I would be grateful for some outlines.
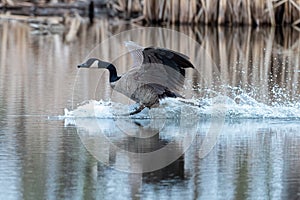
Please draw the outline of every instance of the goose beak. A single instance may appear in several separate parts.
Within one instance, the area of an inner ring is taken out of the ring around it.
[[[85,62],[81,64],[80,64],[76,67],[81,68],[88,68],[93,67],[94,64],[97,59],[92,58],[90,59],[89,59]]]
[[[83,64],[80,64],[76,67],[80,68],[84,68],[87,67]]]

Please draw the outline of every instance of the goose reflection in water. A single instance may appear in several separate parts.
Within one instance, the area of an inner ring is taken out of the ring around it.
[[[193,140],[197,129],[197,123],[181,123],[173,119],[144,119],[140,120],[134,119],[90,119],[79,118],[75,120],[78,135],[81,141],[88,151],[100,162],[121,171],[137,173],[144,173],[145,176],[149,175],[157,177],[157,180],[166,178],[172,173],[172,177],[184,178],[184,153]],[[163,172],[165,170],[168,172]]]

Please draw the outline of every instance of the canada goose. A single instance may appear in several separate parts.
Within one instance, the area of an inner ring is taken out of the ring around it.
[[[139,107],[128,115],[133,115],[139,113],[146,107],[151,108],[156,106],[159,104],[159,100],[166,97],[180,97],[179,92],[182,88],[184,83],[185,73],[185,68],[194,68],[193,64],[192,64],[187,56],[169,49],[150,47],[144,48],[130,41],[125,43],[130,52],[134,62],[133,68],[121,76],[118,76],[115,66],[111,63],[100,60],[96,58],[91,58],[82,64],[78,65],[78,68],[89,68],[96,62],[99,68],[104,68],[108,69],[110,74],[109,80],[113,89],[125,95],[139,104]]]

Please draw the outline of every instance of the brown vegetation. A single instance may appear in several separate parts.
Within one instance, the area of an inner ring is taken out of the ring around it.
[[[129,12],[132,10],[129,6],[142,9],[142,19],[149,23],[177,23],[192,24],[194,23],[232,25],[260,25],[264,24],[271,25],[291,24],[296,25],[300,25],[300,0],[223,0],[149,0],[139,1],[140,7],[132,3],[132,0],[117,0],[113,3],[116,5],[126,5],[126,9],[118,9],[124,12]]]
[[[98,12],[104,8],[108,12],[110,16],[116,16],[123,17],[127,19],[133,19],[132,22],[144,22],[148,24],[156,23],[161,24],[173,24],[177,23],[184,24],[209,24],[230,25],[252,25],[256,26],[261,25],[281,25],[288,24],[300,26],[300,0],[114,0],[106,2],[94,0],[95,4],[95,8]],[[0,8],[7,10],[13,10],[13,14],[32,15],[61,15],[72,10],[81,15],[87,15],[88,4],[93,1],[89,0],[84,1],[72,0],[65,1],[59,0],[27,1],[15,0],[0,0]]]

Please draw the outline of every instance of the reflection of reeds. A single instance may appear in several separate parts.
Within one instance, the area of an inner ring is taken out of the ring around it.
[[[155,45],[179,51],[188,55],[193,63],[197,63],[197,68],[200,75],[195,77],[192,70],[187,73],[194,83],[200,83],[200,87],[211,87],[217,82],[226,85],[245,87],[251,85],[256,91],[257,100],[267,101],[272,98],[272,88],[276,85],[287,90],[291,98],[298,97],[300,92],[298,87],[300,64],[300,47],[299,32],[292,28],[254,29],[247,27],[240,29],[219,27],[218,29],[203,27],[180,26],[174,28],[199,42],[200,46],[190,45],[185,38],[177,38],[173,35],[165,35],[162,31],[160,35],[153,36],[150,31],[143,33],[139,39],[128,35],[101,47],[96,48],[93,55],[88,55],[98,57],[115,62],[120,73],[127,71],[131,65],[131,60],[126,56],[120,57],[116,60],[112,59],[126,50],[124,46],[123,49],[117,48],[123,45],[122,41],[131,40],[146,46]],[[58,91],[67,79],[69,66],[73,71],[77,64],[82,62],[92,49],[111,34],[118,33],[128,28],[127,26],[111,27],[107,21],[99,20],[92,27],[82,23],[77,40],[65,46],[57,35],[49,37],[28,36],[29,29],[24,25],[14,26],[9,23],[3,23],[0,35],[1,39],[0,70],[1,74],[14,73],[18,74],[30,72],[27,78],[14,80],[10,77],[0,80],[0,86],[9,85],[15,87],[28,84],[32,81],[37,83],[32,86],[30,91],[25,92],[28,96],[26,102],[31,105],[39,105],[43,107],[55,107],[61,96],[66,96]],[[78,82],[85,83],[92,81],[95,88],[91,88],[89,84],[80,84],[84,92],[90,98],[94,98],[97,90],[97,98],[109,99],[111,90],[107,83],[107,79],[99,82],[99,77],[95,70],[87,71],[83,73],[91,73],[94,78],[89,80],[87,76]],[[54,83],[50,86],[56,94],[52,97],[58,100],[47,105],[48,101],[42,99],[47,96],[44,92],[36,93],[41,85],[47,83]],[[57,70],[57,76],[47,77],[43,70]],[[13,98],[21,94],[0,93],[5,98]],[[36,44],[34,48],[27,46],[30,44]],[[214,60],[215,65],[211,62],[209,56]],[[9,32],[15,34],[8,37]],[[12,40],[15,36],[19,40]],[[204,48],[206,52],[200,51]],[[13,81],[18,84],[14,86]],[[5,102],[15,102],[9,100]],[[19,52],[15,52],[16,48]]]
[[[299,32],[291,28],[285,29],[275,29],[275,28],[259,30],[248,28],[237,29],[233,28],[219,28],[219,30],[207,28],[194,29],[183,27],[178,29],[193,38],[198,37],[202,47],[214,61],[218,67],[219,71],[215,70],[208,61],[202,63],[202,60],[206,60],[206,54],[200,54],[198,49],[191,46],[188,52],[183,49],[185,45],[184,41],[174,42],[175,40],[171,37],[164,38],[164,44],[166,48],[179,49],[190,56],[192,60],[202,64],[200,68],[202,74],[205,78],[203,85],[211,85],[216,79],[215,74],[219,73],[221,82],[225,85],[246,87],[250,85],[257,90],[256,95],[258,100],[267,101],[272,101],[272,89],[275,85],[281,87],[288,91],[289,98],[293,98],[294,95],[299,96],[300,91],[297,87],[299,80],[300,59],[299,54],[300,50]],[[150,40],[151,36],[145,36],[145,40]],[[201,82],[201,79],[196,80]],[[151,42],[154,44],[155,40]]]
[[[201,77],[188,74],[193,77],[194,83],[200,83],[201,87],[212,87],[216,81],[224,85],[238,86],[245,89],[249,86],[256,89],[254,91],[256,99],[268,103],[273,99],[272,90],[274,86],[284,88],[287,92],[290,98],[299,96],[300,92],[297,86],[299,82],[300,58],[300,48],[299,31],[291,28],[285,28],[252,29],[251,27],[235,28],[225,28],[219,27],[218,29],[201,27],[180,26],[174,28],[183,33],[196,40],[201,44],[201,48],[196,46],[187,44],[187,40],[183,38],[175,38],[174,35],[165,35],[163,34],[154,36],[151,32],[146,32],[142,34],[140,38],[125,36],[121,39],[113,42],[106,46],[98,50],[99,56],[108,60],[126,50],[114,47],[122,46],[122,41],[128,40],[132,40],[147,46],[148,45],[160,46],[179,51],[186,54],[191,58],[192,62],[199,64],[198,69]],[[126,71],[130,68],[131,62],[129,57],[124,56],[115,61],[121,73]],[[113,34],[123,31],[122,26],[117,29],[112,30]],[[108,95],[109,87],[103,89],[103,94]],[[216,65],[209,61],[210,56],[216,64]],[[202,47],[207,52],[200,52]]]
[[[299,32],[292,29],[276,30],[274,28],[261,30],[257,30],[249,28],[237,29],[219,28],[217,36],[212,32],[206,32],[207,36],[202,44],[205,49],[206,43],[213,45],[208,52],[219,67],[221,82],[225,85],[238,86],[242,88],[247,88],[250,86],[255,89],[255,95],[256,99],[268,103],[273,100],[273,93],[272,88],[279,87],[283,89],[287,95],[285,100],[295,100],[294,97],[299,98],[300,91],[296,88],[299,82],[300,55],[299,41]],[[279,40],[279,34],[283,35]]]

